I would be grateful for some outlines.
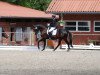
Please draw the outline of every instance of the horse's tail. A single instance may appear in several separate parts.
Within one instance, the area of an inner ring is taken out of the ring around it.
[[[72,47],[73,47],[72,43],[72,39],[73,37],[71,32],[67,31],[69,43],[71,46]]]

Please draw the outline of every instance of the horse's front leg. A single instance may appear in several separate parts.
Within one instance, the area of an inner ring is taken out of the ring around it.
[[[58,45],[56,47],[53,51],[54,51],[58,48],[61,43],[62,39],[58,39],[59,41],[58,40]]]
[[[40,49],[40,48],[39,44],[41,40],[39,40],[38,43],[38,49]]]
[[[43,40],[44,45],[42,51],[45,50],[46,43],[46,39]]]
[[[40,39],[38,42],[38,49],[40,49],[40,42],[43,42],[43,49],[41,50],[42,52],[45,48],[46,44],[46,39]]]
[[[44,40],[42,39],[41,38],[38,42],[38,49],[40,49],[40,42]]]

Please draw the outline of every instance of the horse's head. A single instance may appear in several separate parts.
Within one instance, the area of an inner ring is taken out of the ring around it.
[[[2,36],[6,38],[10,37],[9,36],[4,30],[3,28],[2,32]]]
[[[36,36],[37,34],[39,30],[40,29],[36,26],[33,26],[33,29],[35,33]]]

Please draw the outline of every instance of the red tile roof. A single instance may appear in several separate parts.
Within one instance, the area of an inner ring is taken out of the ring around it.
[[[80,12],[84,12],[91,13],[89,12],[96,13],[100,13],[100,0],[52,0],[52,1],[49,6],[46,12],[59,13],[71,13],[76,12],[74,13]]]
[[[20,6],[11,4],[4,2],[0,1],[0,18],[3,18],[1,17],[6,18],[10,18],[8,17],[15,18],[51,18],[52,16],[52,14],[46,14],[45,12],[33,9]]]

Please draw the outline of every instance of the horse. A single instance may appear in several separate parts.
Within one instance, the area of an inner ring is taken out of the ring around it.
[[[73,47],[72,42],[72,36],[71,32],[67,31],[69,30],[63,29],[62,29],[58,27],[57,30],[57,34],[53,36],[52,36],[51,40],[57,40],[58,38],[58,45],[54,48],[53,52],[54,51],[60,46],[62,40],[66,41],[65,42],[68,46],[68,52],[70,48],[70,46]],[[37,32],[41,32],[41,35],[40,36],[42,37],[38,38],[38,49],[40,49],[39,43],[42,41],[44,42],[44,45],[42,51],[45,50],[46,43],[46,39],[49,39],[47,32],[47,30],[48,28],[42,25],[37,25],[33,27],[35,29],[33,29],[36,35],[39,33]]]

